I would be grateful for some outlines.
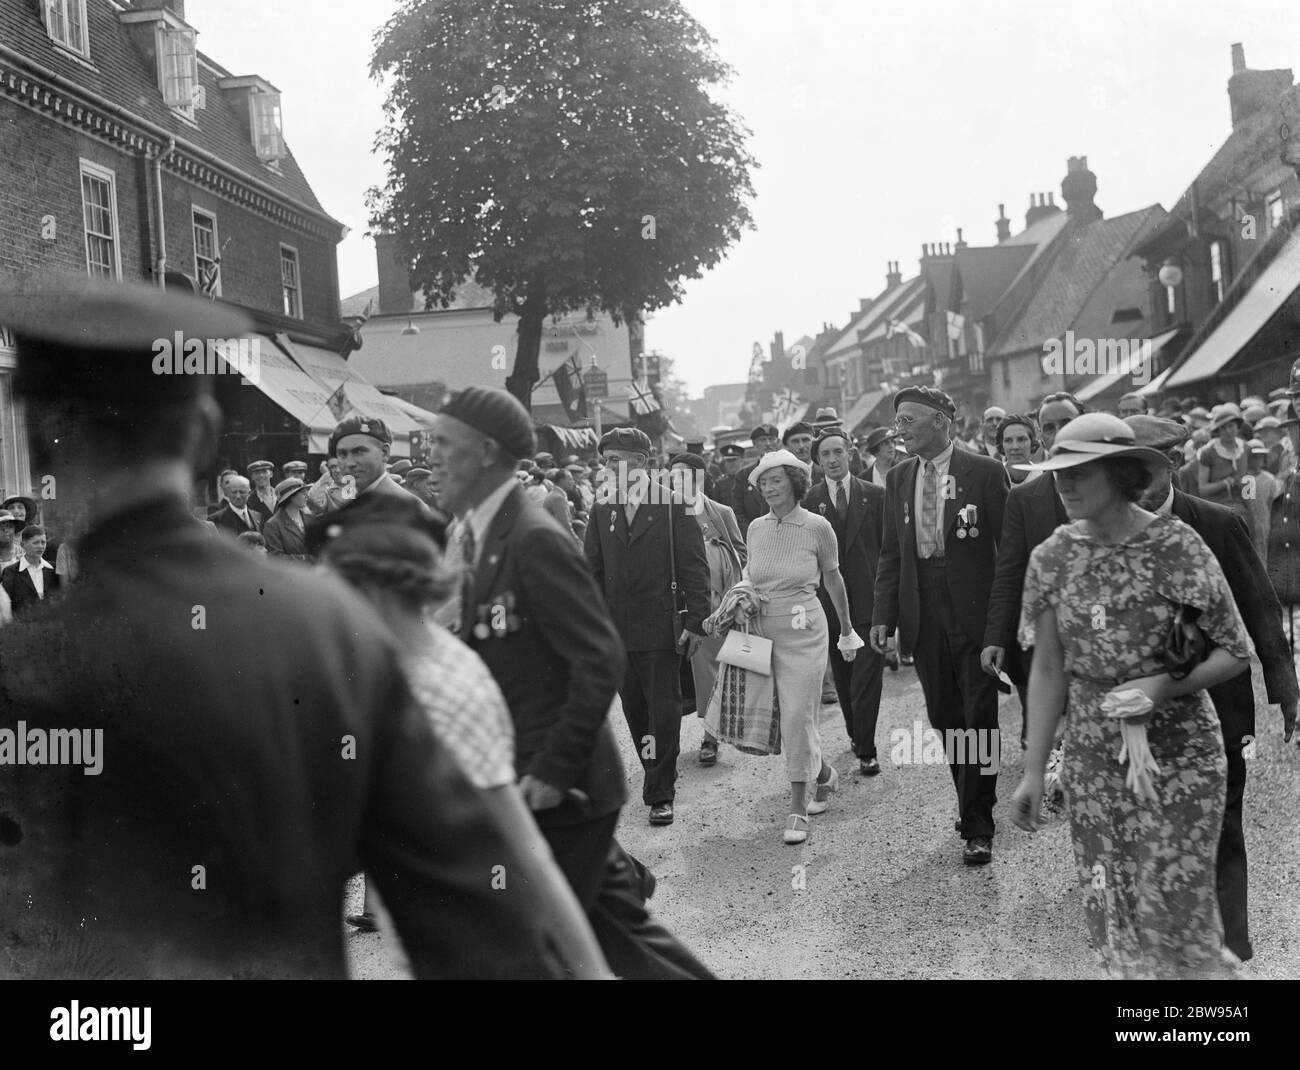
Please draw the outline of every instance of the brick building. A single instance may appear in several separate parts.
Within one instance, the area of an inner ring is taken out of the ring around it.
[[[230,375],[217,382],[227,428],[220,444],[221,463],[241,467],[250,460],[321,456],[337,410],[353,408],[390,419],[401,436],[417,426],[345,364],[352,331],[339,320],[336,252],[347,230],[324,210],[284,141],[279,90],[259,74],[232,73],[196,49],[197,31],[185,20],[185,0],[0,0],[0,283],[72,274],[164,284],[243,307],[255,318],[265,374],[257,385]],[[13,341],[0,329],[0,493],[29,493],[40,477],[30,471],[24,426],[40,414],[22,411],[9,388]],[[46,520],[76,525],[71,503],[47,503]]]

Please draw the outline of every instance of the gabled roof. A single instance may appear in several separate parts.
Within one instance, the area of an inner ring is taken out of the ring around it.
[[[826,351],[826,359],[831,360],[846,353],[858,345],[861,330],[869,330],[879,324],[883,324],[890,318],[895,318],[896,310],[918,293],[924,293],[925,276],[919,275],[888,289],[854,316],[836,340]]]
[[[967,314],[977,320],[982,319],[991,312],[1025,264],[1034,253],[1036,247],[1026,244],[1005,244],[992,247],[964,247],[956,251],[956,264],[967,305]]]
[[[989,356],[997,357],[1039,346],[1048,339],[1061,337],[1073,324],[1090,297],[1116,267],[1133,255],[1134,248],[1164,217],[1163,208],[1154,206],[1110,219],[1103,219],[1072,228],[1058,248],[1042,279],[1013,323],[1000,336]]]
[[[45,29],[37,2],[25,3],[0,3],[0,49],[8,48],[34,64],[75,84],[80,89],[164,130],[252,176],[290,200],[319,214],[325,212],[290,152],[279,161],[279,173],[267,167],[256,155],[247,124],[217,84],[231,74],[199,52],[199,77],[206,94],[205,109],[195,111],[195,123],[186,122],[164,104],[154,64],[134,45],[130,29],[118,20],[119,11],[134,9],[105,0],[86,0],[90,66],[76,60],[52,42]]]

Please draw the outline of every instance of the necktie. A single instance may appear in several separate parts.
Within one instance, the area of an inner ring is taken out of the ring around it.
[[[472,528],[469,523],[465,520],[459,539],[459,544],[462,561],[461,598],[462,616],[471,602],[475,569],[476,549],[476,542]],[[468,635],[463,637],[468,641]]]
[[[469,573],[474,570],[476,562],[476,542],[472,527],[469,523],[465,523],[460,538],[461,553],[465,568]]]
[[[835,504],[836,511],[841,519],[845,517],[848,505],[844,482],[839,482],[837,490]]]
[[[938,525],[938,509],[937,472],[932,461],[926,460],[924,473],[921,522],[919,534],[920,555],[923,560],[929,558],[937,552],[938,548],[936,529]]]

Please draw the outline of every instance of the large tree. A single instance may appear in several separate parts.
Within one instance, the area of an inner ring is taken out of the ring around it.
[[[494,293],[494,314],[519,316],[515,366],[505,386],[527,406],[539,373],[539,352],[545,317],[594,305],[620,322],[682,299],[684,281],[712,268],[752,222],[747,203],[753,194],[747,132],[730,109],[710,95],[732,72],[714,53],[714,41],[676,0],[407,0],[377,36],[370,72],[387,83],[386,124],[375,145],[387,162],[388,182],[370,193],[371,226],[399,235],[410,257],[412,286],[424,288],[428,307],[448,305],[461,281],[471,277]]]

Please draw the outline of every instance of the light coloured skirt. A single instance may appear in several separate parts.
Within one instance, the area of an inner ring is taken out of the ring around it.
[[[823,764],[819,721],[823,678],[827,659],[828,630],[824,613],[816,595],[762,603],[759,632],[773,641],[773,671],[780,710],[782,745],[789,781],[793,783],[815,781]]]

